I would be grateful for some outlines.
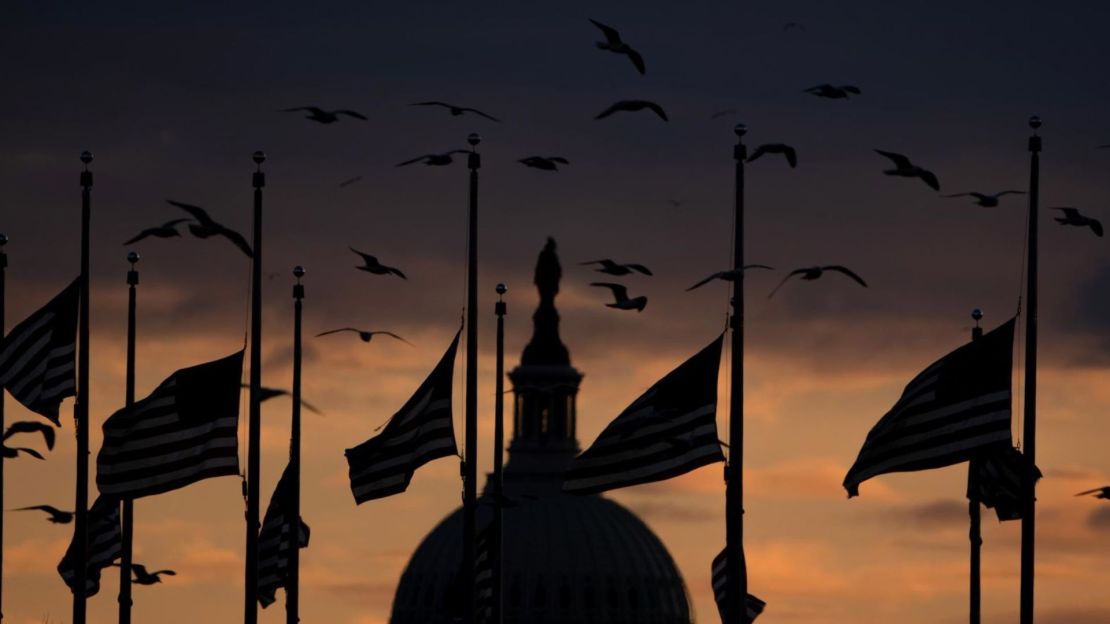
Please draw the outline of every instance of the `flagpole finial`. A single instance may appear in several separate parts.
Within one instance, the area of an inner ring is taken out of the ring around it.
[[[133,266],[140,260],[140,256],[137,252],[133,251],[129,251],[127,255],[127,261]]]
[[[1038,115],[1034,115],[1029,118],[1029,125],[1034,131],[1038,130],[1042,126],[1042,120]]]
[[[747,132],[747,125],[743,123],[739,123],[734,126],[734,132],[737,137],[743,137]]]
[[[971,312],[971,316],[976,323],[977,328],[980,321],[984,316],[983,310],[976,308]]]
[[[495,288],[496,292],[499,296],[503,296],[507,291],[507,286],[503,283],[498,283]]]
[[[294,267],[292,272],[299,282],[306,273],[305,267],[298,265]]]
[[[261,166],[261,164],[265,162],[266,158],[265,152],[261,150],[256,150],[252,155],[252,159],[257,165]]]
[[[87,166],[93,161],[93,154],[90,150],[86,150],[81,152],[80,158],[81,162]]]
[[[8,241],[9,240],[7,235],[2,233],[0,233],[0,247],[2,247],[6,245]]]
[[[468,144],[475,148],[480,144],[481,140],[481,136],[477,133],[470,133],[467,138]]]

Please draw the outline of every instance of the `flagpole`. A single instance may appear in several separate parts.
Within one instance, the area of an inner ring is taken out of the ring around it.
[[[506,284],[500,283],[495,287],[499,298],[494,308],[497,317],[496,352],[495,414],[493,473],[494,501],[492,562],[493,588],[492,604],[493,612],[492,624],[502,624],[502,590],[503,520],[504,496],[503,486],[504,406],[504,317],[508,309],[502,298],[507,291]]]
[[[743,138],[747,131],[745,124],[738,124],[733,128],[738,140],[733,152],[735,163],[734,266],[737,276],[733,288],[731,328],[731,357],[729,441],[729,460],[726,466],[726,577],[732,583],[727,591],[728,621],[743,624],[749,623],[745,606],[748,590],[743,548],[743,461],[744,427],[744,277],[743,273],[744,255],[743,219],[744,213],[744,165],[747,153]]]
[[[89,293],[90,278],[89,269],[92,172],[87,167],[93,160],[93,154],[86,150],[81,153],[80,159],[84,166],[80,179],[82,190],[81,263],[79,304],[77,394],[74,410],[76,429],[75,529],[74,538],[77,556],[76,585],[81,591],[74,591],[72,624],[85,624],[86,616],[87,550],[88,472],[89,355]]]
[[[4,234],[0,233],[0,342],[5,337],[5,297],[7,257],[5,247],[9,238]],[[3,618],[3,603],[2,596],[3,574],[3,537],[4,533],[3,518],[4,514],[0,513],[0,622]],[[0,387],[0,431],[4,431],[5,423],[4,403],[5,399],[3,389]],[[3,462],[0,460],[0,507],[3,507],[4,495],[4,477]]]
[[[286,587],[286,624],[299,624],[299,553],[301,454],[301,380],[302,358],[302,302],[305,291],[300,279],[306,274],[303,266],[298,265],[292,271],[297,280],[293,288],[294,308],[294,346],[293,363],[291,439],[289,467],[292,477],[291,497],[290,505],[292,517],[292,534],[290,538],[289,571]]]
[[[252,177],[252,185],[254,189],[251,294],[251,313],[248,446],[245,575],[244,624],[255,624],[257,620],[257,575],[258,571],[257,550],[259,522],[260,436],[261,390],[261,343],[262,333],[261,322],[262,214],[262,190],[265,185],[265,175],[260,168],[266,157],[265,152],[255,151],[252,158],[258,168]]]
[[[475,151],[481,139],[477,133],[471,133],[467,139],[472,151],[468,154],[469,185],[467,312],[465,412],[465,441],[466,457],[463,463],[464,492],[463,519],[463,559],[466,602],[464,602],[465,620],[468,624],[475,624],[475,551],[477,498],[476,493],[477,463],[477,343],[478,336],[476,311],[477,305],[477,252],[478,170],[480,166],[480,155]]]
[[[1034,116],[1029,119],[1029,125],[1033,132],[1029,139],[1030,166],[1027,277],[1026,294],[1026,350],[1023,437],[1023,453],[1031,465],[1036,465],[1036,401],[1037,379],[1038,267],[1039,252],[1038,245],[1039,167],[1039,155],[1042,147],[1041,138],[1037,133],[1042,124],[1040,117]],[[1021,531],[1020,616],[1020,624],[1034,624],[1035,537],[1035,480],[1030,480],[1024,501]]]
[[[119,600],[119,624],[131,624],[132,593],[131,578],[133,533],[133,499],[125,498],[122,502],[121,522],[122,526]],[[132,406],[135,400],[136,334],[136,310],[137,296],[136,287],[139,282],[139,274],[134,268],[140,257],[138,253],[132,251],[127,254],[127,260],[130,264],[130,269],[127,274],[128,296],[127,331],[125,386],[125,406]]]
[[[970,555],[969,564],[969,624],[979,624],[981,619],[981,507],[976,480],[976,473],[973,462],[968,462],[969,534]],[[972,342],[979,339],[984,335],[979,323],[983,316],[982,310],[975,308],[971,315],[976,324],[971,333]]]

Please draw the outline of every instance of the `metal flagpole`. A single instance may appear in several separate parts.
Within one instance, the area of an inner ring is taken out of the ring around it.
[[[131,624],[132,592],[131,580],[133,531],[133,499],[127,498],[122,500],[122,510],[121,519],[122,527],[119,600],[119,624]],[[127,274],[128,294],[127,331],[125,388],[125,405],[130,406],[134,403],[135,397],[136,304],[137,296],[136,287],[139,282],[139,274],[134,268],[140,257],[138,253],[132,251],[127,254],[127,260],[130,264],[130,269]]]
[[[266,159],[265,152],[255,151],[252,157],[258,168],[251,178],[254,189],[253,218],[250,359],[247,487],[244,624],[255,624],[257,620],[257,575],[258,571],[257,548],[259,525],[260,434],[261,392],[261,279],[262,257],[262,190],[265,185],[265,176],[260,167]]]
[[[1030,465],[1035,465],[1036,435],[1037,345],[1038,301],[1038,257],[1039,156],[1042,145],[1037,132],[1041,125],[1040,117],[1034,116],[1028,121],[1033,133],[1028,142],[1028,149],[1031,155],[1030,170],[1027,272],[1026,299],[1026,349],[1024,411],[1022,452]],[[1025,492],[1021,531],[1020,624],[1034,624],[1035,538],[1035,480],[1030,479]]]
[[[304,297],[304,287],[301,283],[301,279],[305,274],[305,269],[298,265],[292,271],[297,280],[293,288],[294,306],[294,344],[293,367],[291,440],[289,468],[292,474],[292,484],[289,505],[293,519],[292,524],[292,532],[289,543],[289,572],[286,585],[286,624],[299,624],[299,542],[300,520],[301,434],[301,380],[302,358],[302,301]]]
[[[475,151],[481,136],[472,132],[467,139],[473,151],[468,155],[469,181],[468,256],[467,304],[466,311],[467,335],[465,405],[465,447],[466,457],[463,463],[464,496],[463,515],[463,538],[464,594],[466,598],[464,602],[465,621],[469,624],[475,624],[475,551],[477,498],[476,494],[477,460],[477,342],[478,336],[476,311],[477,307],[477,250],[478,170],[480,166],[480,155]]]
[[[93,153],[84,150],[79,158],[84,165],[80,178],[82,190],[81,263],[79,305],[77,394],[74,410],[76,429],[76,476],[74,541],[76,556],[76,577],[75,586],[80,590],[74,592],[72,615],[72,624],[85,624],[86,617],[87,545],[88,477],[89,349],[89,263],[92,173],[87,168],[93,160]]]
[[[743,138],[747,131],[746,125],[738,124],[733,128],[738,139],[733,152],[735,163],[734,268],[738,274],[733,289],[731,327],[731,391],[729,433],[729,460],[726,467],[726,574],[729,584],[727,594],[728,621],[747,624],[748,620],[745,605],[748,592],[743,546],[743,509],[744,375],[743,361],[744,347],[744,294],[743,255],[744,177],[744,163],[748,153]]]
[[[969,526],[969,541],[970,549],[969,572],[969,624],[979,624],[981,619],[981,504],[979,499],[974,462],[968,462]],[[984,317],[982,311],[976,307],[971,314],[976,323],[971,335],[973,341],[980,339],[984,333],[978,322]]]
[[[503,484],[504,408],[504,316],[508,309],[502,298],[507,291],[506,285],[500,282],[495,288],[499,298],[495,306],[495,313],[497,317],[496,342],[495,422],[494,439],[493,476],[494,502],[492,560],[492,603],[493,613],[492,624],[502,624],[502,590],[503,520],[504,496]]]
[[[4,249],[8,241],[8,237],[4,234],[0,234],[0,341],[5,335],[6,328],[5,323],[5,277],[7,265],[7,255]],[[0,514],[0,620],[3,619],[2,585],[3,575],[3,514]],[[0,432],[5,428],[4,402],[5,398],[3,388],[0,388]],[[4,477],[3,462],[0,460],[0,507],[3,507],[4,495]]]

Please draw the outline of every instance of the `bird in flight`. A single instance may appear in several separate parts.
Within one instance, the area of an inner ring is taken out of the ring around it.
[[[1055,221],[1062,225],[1067,225],[1083,227],[1090,227],[1093,232],[1099,237],[1103,237],[1103,228],[1101,222],[1096,219],[1082,215],[1077,208],[1065,207],[1056,207],[1052,210],[1059,210],[1063,212],[1063,217],[1055,217]]]
[[[0,447],[0,457],[7,459],[12,459],[17,458],[20,452],[21,452],[41,460],[45,459],[41,453],[33,449],[24,447],[9,447],[5,445]]]
[[[588,20],[601,30],[606,40],[596,42],[596,48],[627,56],[632,63],[641,75],[645,74],[646,68],[641,54],[622,40],[618,30],[592,19]]]
[[[426,102],[419,102],[411,104],[413,106],[436,106],[446,108],[452,116],[460,116],[466,113],[473,113],[480,116],[495,122],[501,122],[501,120],[477,109],[466,107],[457,106],[447,103],[439,101],[428,101]]]
[[[419,162],[423,162],[426,166],[443,166],[450,165],[453,161],[453,155],[469,153],[469,151],[460,149],[455,149],[443,153],[433,154],[428,154],[398,163],[396,166],[399,167],[405,166]]]
[[[179,237],[180,233],[175,226],[180,223],[190,220],[183,218],[171,220],[159,226],[144,229],[137,235],[126,241],[123,245],[129,245],[151,236],[159,238],[164,238]]]
[[[1076,496],[1094,495],[1094,497],[1099,499],[1110,500],[1110,486],[1105,486],[1081,492],[1075,495]]]
[[[1025,194],[1025,192],[1016,190],[1007,190],[992,194],[988,194],[976,192],[970,192],[947,195],[942,196],[946,198],[973,197],[976,199],[976,204],[983,207],[995,207],[999,205],[1001,197],[1010,194]]]
[[[818,279],[827,271],[839,272],[847,276],[862,286],[866,288],[867,284],[861,277],[846,267],[839,265],[827,265],[802,268],[797,269],[788,274],[770,294],[769,299],[791,278],[795,276],[801,276],[802,279],[811,281]]]
[[[195,219],[197,223],[189,223],[189,230],[195,237],[203,239],[216,235],[225,237],[250,258],[253,258],[253,253],[249,244],[241,234],[213,220],[204,209],[197,206],[166,199],[167,203],[186,211]]]
[[[664,121],[670,121],[661,106],[653,102],[645,100],[623,100],[615,103],[597,115],[594,119],[599,120],[608,117],[617,112],[637,112],[646,109],[651,110]]]
[[[318,337],[344,332],[352,332],[357,334],[360,339],[365,343],[369,343],[375,335],[383,335],[388,336],[412,346],[411,343],[395,333],[387,331],[369,331],[351,327],[344,327],[321,332],[315,336]]]
[[[134,581],[136,584],[149,586],[157,583],[161,583],[160,575],[176,576],[175,571],[167,569],[149,572],[144,565],[136,563],[132,563],[131,568],[134,575]]]
[[[633,263],[625,264],[620,264],[610,259],[600,259],[578,263],[583,266],[597,264],[602,265],[596,271],[610,275],[619,276],[628,275],[635,271],[648,276],[654,275],[645,265]]]
[[[615,299],[614,303],[604,304],[608,307],[624,310],[636,310],[640,313],[646,306],[647,300],[647,296],[640,296],[633,298],[629,298],[626,287],[620,284],[595,282],[590,284],[592,286],[610,288]]]
[[[555,156],[546,157],[538,156],[530,156],[517,161],[527,167],[548,171],[558,171],[557,164],[570,165],[569,161],[563,157]]]
[[[791,168],[795,168],[797,164],[797,159],[796,150],[792,147],[788,145],[779,143],[773,144],[765,144],[758,146],[746,162],[751,162],[759,158],[765,154],[782,154],[786,159]]]
[[[744,271],[751,269],[758,269],[773,270],[773,267],[761,264],[750,264],[745,266],[740,270],[735,269],[724,271],[720,271],[713,274],[696,283],[692,286],[686,289],[686,291],[691,291],[700,287],[714,280],[720,280],[730,282],[736,282],[742,275]]]
[[[895,169],[884,170],[884,174],[891,176],[911,177],[915,177],[919,178],[929,186],[935,190],[940,191],[940,185],[936,175],[930,171],[913,164],[906,156],[896,153],[875,149],[874,151],[890,160],[894,163]]]
[[[805,89],[805,92],[812,94],[816,96],[831,99],[847,99],[852,95],[857,95],[861,94],[861,90],[857,87],[852,85],[841,85],[837,86],[826,83]]]
[[[339,183],[339,188],[343,188],[358,182],[362,180],[362,176],[355,176],[355,177],[347,179]]]
[[[296,112],[303,111],[308,113],[304,118],[323,124],[330,124],[339,121],[339,115],[344,115],[361,120],[366,121],[367,117],[356,111],[345,109],[331,111],[327,111],[314,106],[305,106],[285,109],[278,112]]]
[[[74,512],[64,511],[49,505],[36,505],[27,507],[14,509],[11,511],[43,511],[49,515],[48,522],[55,524],[69,524],[74,519]]]
[[[365,266],[356,266],[357,269],[377,275],[385,275],[392,274],[407,280],[407,277],[399,269],[381,264],[375,256],[364,253],[349,246],[350,251],[362,257]]]
[[[282,396],[291,396],[291,392],[283,389],[260,386],[260,402],[264,402],[270,399]],[[301,404],[304,408],[313,413],[323,415],[320,410],[302,398]],[[250,389],[250,383],[241,383],[241,388]]]
[[[24,433],[41,433],[48,450],[53,450],[55,442],[55,432],[53,427],[44,423],[33,421],[18,421],[12,423],[5,431],[3,435],[3,441],[7,441],[13,435]]]

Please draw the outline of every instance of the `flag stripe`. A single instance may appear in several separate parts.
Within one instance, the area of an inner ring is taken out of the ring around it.
[[[285,587],[288,579],[290,559],[289,554],[292,547],[293,520],[294,514],[290,504],[290,499],[293,493],[294,477],[288,465],[279,480],[269,503],[258,538],[258,601],[264,609],[276,600],[276,590],[280,587]],[[307,548],[309,541],[309,527],[301,519],[298,523],[298,548]]]
[[[62,399],[76,394],[75,362],[79,291],[79,282],[75,280],[45,305],[16,326],[0,341],[0,385],[7,389],[23,406],[59,425],[58,411]]]
[[[119,512],[119,501],[101,495],[94,502],[87,516],[86,582],[85,589],[86,597],[95,595],[99,590],[101,570],[120,557],[122,548],[122,536]],[[76,558],[76,533],[57,568],[58,572],[72,592],[76,593],[74,585],[77,581]]]
[[[711,566],[711,582],[715,600],[722,622],[727,622],[726,616],[727,604],[727,592],[730,585],[726,567],[727,555],[727,547],[713,559]],[[753,622],[764,611],[766,603],[748,592],[745,602],[745,606],[748,622]]]

